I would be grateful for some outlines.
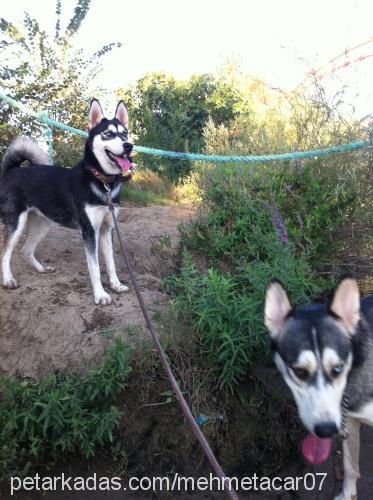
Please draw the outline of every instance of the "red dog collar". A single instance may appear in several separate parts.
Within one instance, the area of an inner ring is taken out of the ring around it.
[[[127,182],[131,179],[132,175],[131,174],[124,177],[118,174],[119,175],[111,175],[109,176],[104,174],[97,169],[91,166],[87,166],[87,170],[91,172],[94,177],[104,184],[110,184],[114,182],[118,177],[121,183],[122,182]]]

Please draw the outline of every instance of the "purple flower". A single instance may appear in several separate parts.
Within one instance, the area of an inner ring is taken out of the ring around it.
[[[278,207],[274,206],[271,210],[271,216],[272,224],[274,228],[278,233],[280,242],[284,245],[288,245],[288,235],[285,226],[284,221],[279,211]]]

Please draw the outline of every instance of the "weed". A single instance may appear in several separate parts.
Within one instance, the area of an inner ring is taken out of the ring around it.
[[[105,338],[109,339],[113,338],[113,334],[111,330],[107,328],[103,328],[100,332],[100,335]]]
[[[10,475],[21,475],[30,468],[45,462],[53,463],[70,453],[77,452],[87,457],[94,455],[96,446],[114,441],[114,432],[119,422],[121,414],[115,404],[117,396],[124,387],[131,369],[129,365],[130,349],[118,338],[100,366],[89,370],[83,377],[77,374],[62,375],[58,374],[50,374],[39,382],[0,377],[1,391],[0,416],[0,477],[4,478]]]
[[[263,324],[263,304],[267,285],[271,278],[276,277],[284,282],[295,305],[303,305],[316,297],[322,297],[334,285],[334,276],[322,273],[334,258],[333,236],[339,227],[347,223],[359,204],[353,176],[344,169],[332,169],[317,160],[305,164],[300,171],[291,165],[252,168],[206,167],[200,177],[201,206],[197,218],[190,223],[181,227],[181,235],[184,248],[180,272],[165,280],[165,289],[173,295],[173,302],[180,318],[184,319],[198,336],[197,346],[219,379],[221,387],[236,388],[254,359],[268,357],[268,351],[265,330]],[[207,271],[198,271],[194,264],[194,252],[206,258]]]
[[[228,387],[232,389],[239,383],[252,361],[258,356],[267,358],[268,354],[266,336],[263,324],[263,302],[266,285],[273,276],[277,276],[285,282],[293,299],[296,304],[304,304],[310,297],[322,293],[322,283],[311,275],[304,260],[295,258],[289,251],[278,244],[274,248],[270,260],[246,262],[236,267],[234,275],[225,275],[211,267],[206,274],[199,273],[193,264],[191,253],[184,252],[180,275],[169,277],[165,282],[165,288],[173,294],[173,303],[177,310],[199,337],[198,348],[206,356],[210,366],[218,376],[221,387]]]
[[[143,332],[142,328],[138,325],[134,324],[128,324],[122,328],[123,333],[124,333],[130,337],[136,337],[140,336]]]
[[[161,253],[164,249],[172,247],[171,246],[171,238],[169,234],[165,233],[166,234],[157,237],[157,241],[151,246],[151,251],[152,255]]]

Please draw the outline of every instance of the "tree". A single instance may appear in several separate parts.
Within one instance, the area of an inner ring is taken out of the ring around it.
[[[203,131],[210,118],[215,124],[227,124],[242,111],[238,104],[243,102],[243,97],[238,86],[233,86],[224,71],[217,76],[206,74],[193,76],[187,80],[178,80],[161,72],[147,74],[128,89],[118,89],[118,95],[126,95],[132,123],[131,129],[135,131],[137,144],[167,150],[198,153],[203,151],[205,144]],[[190,162],[178,160],[167,160],[147,157],[142,161],[146,166],[154,170],[162,172],[167,176],[175,180],[184,176],[189,173],[191,166]]]
[[[105,45],[94,54],[88,55],[81,49],[74,49],[73,42],[89,11],[91,0],[78,0],[72,17],[64,29],[61,24],[61,0],[56,0],[56,20],[53,37],[42,29],[37,20],[32,18],[27,12],[20,26],[0,18],[0,72],[1,86],[14,98],[36,111],[42,109],[52,118],[78,128],[85,128],[85,119],[87,104],[91,96],[87,94],[87,90],[92,88],[92,83],[100,71],[100,59],[120,44],[115,42]],[[20,115],[2,103],[0,105],[1,121],[8,124],[7,131],[0,129],[0,142],[8,143],[9,125],[15,126],[14,132],[19,132],[21,124],[23,133],[40,134],[43,128],[31,118]],[[66,136],[54,131],[56,146],[66,150]],[[81,145],[81,141],[76,137],[71,139],[73,143]],[[72,151],[70,142],[68,151]]]

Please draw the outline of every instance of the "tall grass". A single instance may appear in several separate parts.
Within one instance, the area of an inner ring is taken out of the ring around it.
[[[143,206],[156,205],[170,205],[184,203],[193,203],[198,201],[198,189],[195,180],[196,175],[192,175],[180,182],[173,181],[151,170],[141,167],[134,173],[132,181],[122,186],[122,196],[124,201],[129,201]]]

